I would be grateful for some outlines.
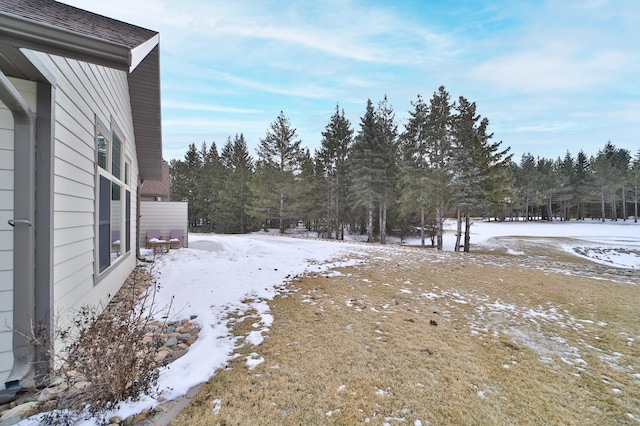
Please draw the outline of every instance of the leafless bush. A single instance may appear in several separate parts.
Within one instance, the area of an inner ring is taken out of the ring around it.
[[[126,295],[116,304],[111,304],[104,310],[85,305],[75,313],[69,326],[56,332],[58,343],[62,342],[63,350],[54,352],[50,345],[46,349],[56,360],[58,365],[54,374],[63,380],[66,388],[58,397],[45,404],[47,410],[54,410],[45,416],[45,421],[50,424],[71,424],[85,416],[95,417],[114,407],[121,401],[138,399],[143,395],[156,392],[160,366],[153,360],[158,348],[165,344],[162,331],[166,324],[152,320],[158,312],[155,303],[157,285],[154,279],[140,268],[136,268],[119,293]]]

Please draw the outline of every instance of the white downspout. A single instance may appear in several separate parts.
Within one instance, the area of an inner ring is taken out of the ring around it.
[[[35,304],[35,267],[34,252],[35,188],[35,137],[36,117],[25,100],[4,74],[0,71],[0,99],[12,113],[14,121],[14,219],[8,221],[13,228],[14,239],[13,264],[13,349],[14,361],[13,368],[5,384],[6,389],[13,389],[31,386],[33,382],[32,373],[34,369],[34,349],[28,338],[32,333]]]

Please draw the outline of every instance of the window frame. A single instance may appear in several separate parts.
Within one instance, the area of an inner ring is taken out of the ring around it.
[[[94,261],[95,279],[93,284],[96,284],[124,259],[131,254],[131,218],[127,216],[131,214],[131,195],[130,178],[129,174],[131,169],[130,161],[126,155],[127,140],[112,119],[108,130],[96,114],[95,121],[95,181],[96,203],[95,219]],[[114,164],[114,138],[120,142],[119,159],[119,164]],[[100,155],[101,135],[106,144],[106,152],[104,156]],[[114,166],[119,166],[120,176],[112,174]],[[119,187],[119,194],[115,193]],[[119,202],[120,208],[115,202]]]

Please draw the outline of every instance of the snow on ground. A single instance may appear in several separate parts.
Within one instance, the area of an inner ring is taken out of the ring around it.
[[[119,415],[123,418],[158,404],[157,398],[173,399],[183,395],[192,387],[208,380],[233,357],[234,349],[241,344],[260,345],[273,320],[266,302],[278,294],[283,285],[298,274],[329,271],[336,267],[358,264],[368,255],[380,256],[380,245],[285,237],[263,233],[248,235],[189,235],[189,248],[171,250],[168,254],[156,256],[153,268],[160,286],[156,299],[156,307],[170,307],[170,319],[194,318],[201,330],[198,338],[185,355],[162,370],[159,379],[159,395],[145,397],[140,402],[121,404],[119,409],[108,415]],[[580,256],[589,257],[596,261],[633,269],[640,269],[640,224],[633,223],[563,222],[545,223],[479,222],[472,225],[472,244],[496,244],[502,236],[527,236],[539,239],[563,237],[563,243],[568,245],[566,250]],[[551,307],[539,307],[524,311],[494,300],[491,310],[506,315],[521,315],[536,321],[553,321],[563,317]],[[233,315],[241,316],[254,309],[258,319],[254,324],[255,331],[242,341],[231,333]],[[471,319],[472,332],[482,334],[496,332],[495,325],[481,325],[484,313],[480,311]],[[445,250],[451,251],[455,243],[455,222],[447,222],[447,232],[445,236]],[[257,352],[246,359],[249,369],[263,361]],[[466,303],[466,296],[440,294],[424,295],[424,297],[455,296],[455,303]],[[580,366],[580,355],[571,350],[565,350],[573,356],[566,360]],[[521,337],[533,346],[538,340],[533,329],[532,335]],[[419,239],[412,238],[404,244],[420,244]],[[623,256],[619,248],[624,248],[629,256]],[[577,325],[572,318],[569,325]],[[96,424],[87,420],[86,425]]]

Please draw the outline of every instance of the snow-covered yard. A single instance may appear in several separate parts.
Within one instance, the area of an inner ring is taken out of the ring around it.
[[[231,318],[255,310],[259,316],[252,332],[243,340],[259,346],[274,321],[267,302],[279,293],[292,278],[301,274],[322,272],[329,276],[334,268],[365,263],[368,258],[399,249],[393,245],[385,247],[350,241],[341,242],[259,233],[248,235],[189,235],[189,248],[173,250],[168,254],[156,256],[153,269],[161,286],[155,300],[158,307],[171,306],[170,315],[172,319],[193,318],[201,330],[198,338],[185,355],[162,370],[159,381],[160,394],[147,397],[138,402],[122,404],[115,414],[125,417],[158,404],[158,398],[171,399],[184,395],[193,386],[206,381],[230,361],[239,342],[230,329]],[[562,251],[612,267],[631,269],[640,272],[640,225],[632,222],[605,223],[593,222],[517,223],[479,222],[472,225],[472,249],[495,250],[506,245],[506,253],[526,257],[531,246]],[[487,320],[499,317],[525,317],[530,324],[562,321],[575,329],[596,328],[601,326],[554,310],[553,306],[518,307],[495,300],[487,300],[486,307],[465,313],[473,333],[479,336],[499,332],[501,325]],[[541,360],[547,359],[546,351],[553,351],[548,339],[541,338],[534,327],[509,329],[520,344],[541,346]],[[450,294],[443,290],[424,293],[424,299],[446,298],[453,307],[468,304],[476,294]],[[563,346],[563,341],[553,343],[567,361],[580,370],[583,361],[577,348]],[[453,224],[449,222],[444,249],[451,251],[454,243]],[[257,350],[255,357],[246,360],[250,367],[260,364],[261,358]],[[435,261],[449,255],[429,249]],[[407,284],[406,292],[416,291]],[[414,240],[408,244],[420,244]]]

